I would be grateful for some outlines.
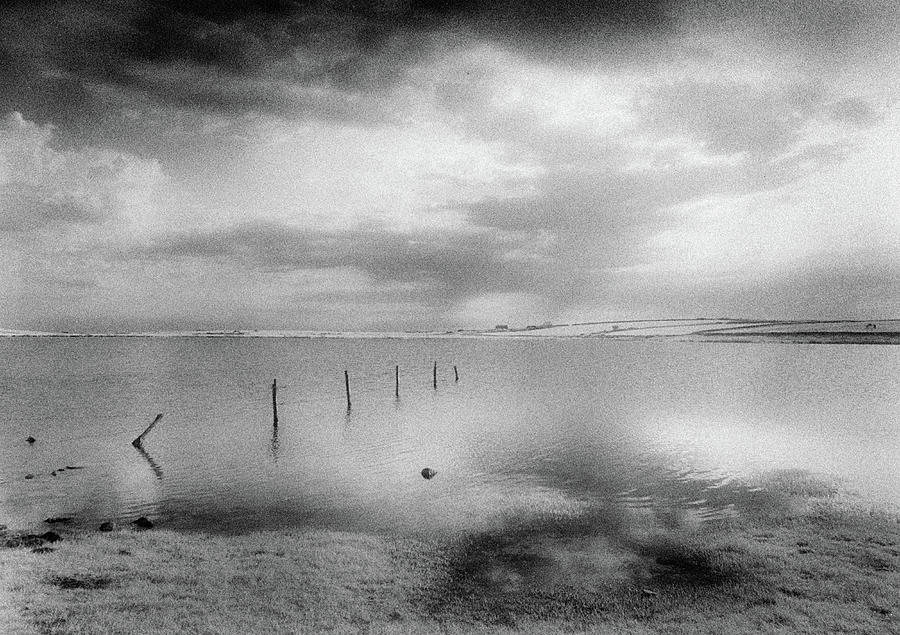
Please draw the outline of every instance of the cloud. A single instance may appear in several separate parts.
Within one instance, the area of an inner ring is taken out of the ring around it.
[[[97,225],[123,217],[133,210],[142,194],[150,194],[164,180],[156,162],[141,160],[123,153],[88,148],[80,150],[58,150],[53,147],[53,129],[48,126],[40,126],[24,119],[20,113],[14,112],[7,116],[0,127],[0,231],[26,231],[42,229],[61,229],[78,225]]]
[[[127,153],[90,147],[68,148],[59,146],[56,131],[52,126],[35,124],[14,111],[0,122],[0,250],[4,267],[3,282],[0,286],[0,322],[25,324],[40,320],[46,327],[59,328],[61,312],[83,324],[99,313],[95,299],[110,275],[110,252],[123,242],[142,239],[163,216],[171,196],[169,181],[156,161],[142,159]]]
[[[447,312],[446,318],[451,324],[464,328],[486,329],[500,323],[519,327],[531,324],[540,324],[556,311],[543,295],[520,292],[507,292],[505,293],[489,293],[468,297],[460,301]]]
[[[374,224],[347,231],[319,231],[276,224],[253,223],[211,232],[164,236],[142,252],[152,260],[197,260],[215,264],[236,263],[247,269],[280,272],[348,267],[363,272],[378,282],[413,283],[448,301],[466,294],[513,289],[527,289],[539,284],[549,257],[545,237],[524,232],[499,231],[474,227],[455,231],[429,231],[401,232]]]
[[[699,276],[673,270],[663,275],[651,274],[644,275],[631,271],[610,279],[603,288],[623,303],[624,315],[629,315],[628,307],[640,307],[647,316],[711,317],[725,316],[758,319],[869,319],[894,317],[894,308],[900,299],[895,281],[900,265],[894,258],[882,253],[872,253],[824,260],[810,259],[775,276],[736,275],[732,272],[709,271]]]
[[[743,153],[760,158],[770,158],[786,152],[800,142],[802,133],[813,121],[833,119],[855,127],[868,127],[878,119],[871,105],[858,98],[831,98],[821,86],[807,83],[760,86],[750,82],[715,82],[683,82],[656,87],[648,91],[646,98],[640,101],[643,121],[654,129],[664,134],[679,135],[699,140],[710,153],[729,155]]]
[[[765,0],[749,3],[738,0],[726,0],[719,2],[696,3],[687,7],[684,14],[686,20],[695,20],[709,29],[711,25],[717,25],[725,32],[743,31],[780,57],[787,57],[806,70],[817,69],[828,74],[840,72],[866,58],[878,65],[887,61],[874,59],[884,56],[886,46],[892,46],[900,26],[900,14],[895,3],[890,0],[822,0],[811,2],[804,0]]]

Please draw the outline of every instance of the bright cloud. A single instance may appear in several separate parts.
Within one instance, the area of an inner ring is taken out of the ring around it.
[[[22,113],[14,112],[7,116],[0,131],[0,210],[0,228],[7,231],[56,230],[86,225],[101,225],[107,222],[128,220],[137,225],[155,212],[165,180],[156,161],[145,161],[121,152],[88,148],[77,151],[58,150],[53,147],[53,128],[46,125],[40,126],[23,118]]]

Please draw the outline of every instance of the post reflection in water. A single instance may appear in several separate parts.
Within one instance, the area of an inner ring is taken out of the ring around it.
[[[270,453],[275,463],[278,463],[279,443],[278,428],[277,424],[273,425],[271,441],[270,446]]]
[[[140,453],[150,466],[155,476],[158,480],[162,480],[163,476],[163,472],[160,466],[142,446],[136,444],[135,449]]]

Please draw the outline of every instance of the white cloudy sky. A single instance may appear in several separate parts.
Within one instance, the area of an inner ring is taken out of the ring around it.
[[[0,327],[93,331],[212,328],[428,329],[633,317],[702,316],[868,318],[897,316],[900,298],[900,5],[892,0],[831,0],[543,2],[263,1],[5,2],[0,13]]]

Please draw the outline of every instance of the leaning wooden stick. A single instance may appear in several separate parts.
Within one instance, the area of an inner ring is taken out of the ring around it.
[[[137,438],[132,441],[132,445],[139,448],[142,446],[142,442],[144,437],[148,434],[159,421],[163,417],[162,413],[156,415],[155,419],[151,423]]]
[[[457,382],[459,381],[459,377],[457,367],[458,366],[454,365],[454,369],[455,381]]]

